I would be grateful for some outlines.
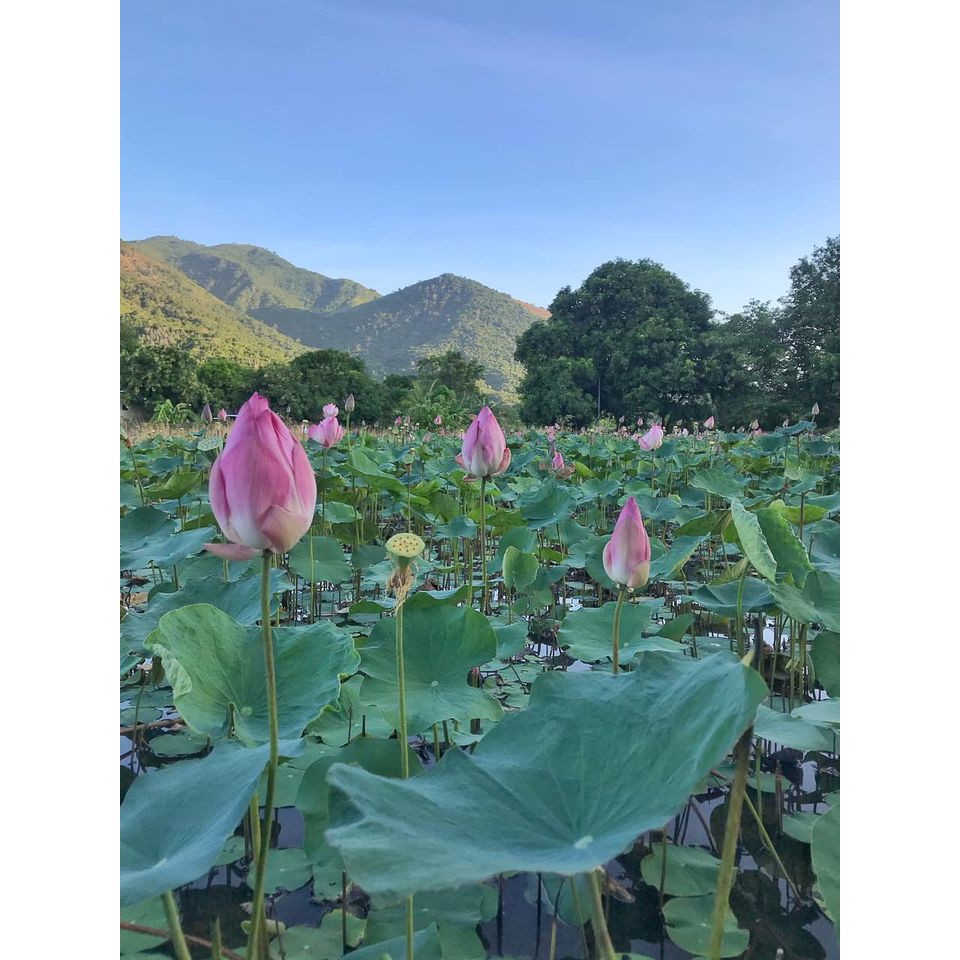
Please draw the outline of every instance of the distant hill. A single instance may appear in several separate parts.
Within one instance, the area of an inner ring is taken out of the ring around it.
[[[200,358],[222,357],[255,366],[270,362],[288,360],[305,352],[306,348],[300,343],[282,334],[275,328],[235,310],[194,282],[181,271],[131,244],[121,242],[120,261],[120,315],[130,322],[145,341],[158,344],[186,344]]]
[[[277,349],[290,350],[289,344],[340,349],[362,356],[372,374],[414,372],[417,358],[456,349],[483,365],[488,386],[506,398],[512,398],[524,370],[513,359],[516,337],[537,320],[549,316],[549,312],[473,281],[449,273],[412,285],[385,296],[350,279],[333,279],[298,267],[262,247],[234,244],[206,246],[174,237],[156,237],[121,245],[129,258],[138,255],[149,261],[152,283],[162,278],[165,290],[176,288],[176,296],[164,295],[168,310],[154,310],[155,326],[163,326],[165,315],[181,339],[190,309],[184,298],[208,316],[215,302],[229,312],[216,314],[223,325],[229,316],[252,335],[267,338],[257,348],[258,356]],[[122,294],[132,286],[130,268],[122,272]],[[140,294],[146,279],[138,279]]]

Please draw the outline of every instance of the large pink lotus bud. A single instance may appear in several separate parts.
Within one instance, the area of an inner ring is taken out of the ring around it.
[[[339,409],[336,404],[330,403],[323,406],[323,412],[324,418],[336,417],[339,413]]]
[[[639,440],[639,444],[642,449],[648,451],[657,449],[662,445],[664,434],[662,427],[658,424],[654,424]]]
[[[336,445],[344,437],[344,431],[335,414],[327,417],[318,424],[309,427],[307,432],[309,437],[328,449]]]
[[[705,429],[713,429],[715,426],[715,418],[712,414],[710,417],[705,420],[703,425]]]
[[[632,588],[641,587],[648,582],[651,553],[651,545],[640,512],[634,497],[629,497],[620,513],[611,538],[603,550],[603,565],[607,574],[615,583]]]
[[[509,466],[512,454],[506,444],[505,436],[495,416],[488,406],[484,406],[465,433],[461,452],[456,459],[472,477],[489,478],[503,473]]]
[[[211,470],[209,485],[210,506],[229,544],[204,544],[207,550],[226,559],[248,559],[266,550],[279,554],[287,552],[308,531],[313,519],[317,495],[316,479],[306,453],[280,418],[270,410],[268,401],[255,392],[237,414],[235,425]]]

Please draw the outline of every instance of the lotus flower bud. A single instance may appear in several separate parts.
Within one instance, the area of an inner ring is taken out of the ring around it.
[[[605,571],[610,579],[618,584],[631,588],[644,586],[648,581],[651,555],[651,546],[635,497],[629,497],[619,515],[611,539],[603,549],[603,563]]]
[[[323,406],[323,412],[324,418],[336,417],[340,411],[335,403],[330,403]]]
[[[654,424],[645,434],[640,437],[639,444],[642,449],[648,451],[657,449],[662,445],[664,434],[662,427],[658,424]]]
[[[750,423],[749,428],[751,431],[755,431],[759,428],[759,424],[758,419],[754,418]]]
[[[788,418],[784,420],[782,425],[784,428],[789,426],[789,418]]]
[[[355,408],[355,397],[351,392],[347,397],[344,402],[344,408],[347,413],[352,413]]]
[[[456,459],[471,477],[489,478],[503,473],[509,466],[512,454],[506,444],[506,438],[495,416],[488,406],[484,406],[465,433],[461,452]]]
[[[225,408],[221,408],[216,416],[219,422],[226,423],[228,419],[228,415]]]
[[[565,466],[564,460],[561,453],[558,450],[553,456],[551,465],[554,470],[558,472],[564,470]]]
[[[434,419],[434,424],[437,426],[441,426],[443,421],[442,420],[442,416],[438,414]]]
[[[546,429],[546,436],[549,442],[552,443],[555,441],[556,431],[553,426],[548,426]]]
[[[401,425],[403,421],[402,417],[398,415],[395,420],[394,422],[396,426],[397,426]]]
[[[815,402],[811,410],[811,415],[815,416],[819,415],[820,411],[818,402]]]
[[[335,414],[327,417],[318,424],[309,427],[308,432],[309,437],[328,449],[336,445],[344,435],[344,431]]]
[[[203,408],[201,414],[201,420],[205,423],[212,423],[213,417],[211,408],[209,403],[206,403]]]
[[[712,414],[710,417],[705,420],[703,425],[705,429],[713,429],[715,426],[715,418]]]
[[[268,401],[255,392],[238,412],[235,425],[211,470],[209,485],[210,508],[230,544],[204,544],[207,550],[226,559],[248,559],[266,550],[279,554],[287,552],[308,530],[313,519],[317,494],[315,474],[305,452],[281,419],[270,410]]]
[[[644,421],[643,417],[638,417],[637,420],[637,425],[638,427],[642,427],[644,423]]]

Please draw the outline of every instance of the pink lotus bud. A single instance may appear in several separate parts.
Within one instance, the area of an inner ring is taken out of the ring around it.
[[[713,415],[706,419],[703,425],[705,429],[713,429],[715,425],[715,419]]]
[[[395,425],[401,425],[403,421],[402,417],[398,415],[394,421]]]
[[[335,403],[330,403],[323,406],[323,412],[324,418],[336,417],[340,411]]]
[[[558,450],[552,458],[552,468],[556,471],[562,471],[565,466],[564,460],[561,453]]]
[[[206,403],[202,410],[201,416],[201,420],[205,423],[212,423],[213,417],[211,408],[209,403]]]
[[[818,402],[815,402],[811,410],[811,415],[815,416],[819,415],[820,411]]]
[[[680,432],[683,437],[687,437],[689,434],[689,430],[686,428],[682,428],[684,429]]]
[[[759,428],[759,424],[758,419],[754,418],[749,426],[750,431],[755,431]]]
[[[456,459],[469,475],[480,478],[489,478],[503,473],[509,466],[511,458],[510,450],[506,445],[506,438],[495,416],[488,406],[484,406],[465,433],[461,452]]]
[[[211,509],[230,544],[205,544],[205,548],[216,555],[230,559],[248,559],[265,550],[280,554],[288,551],[309,529],[314,515],[317,493],[315,475],[305,452],[280,418],[270,410],[268,401],[255,392],[241,408],[223,450],[210,470],[209,493]]]
[[[650,543],[635,497],[629,497],[620,513],[611,538],[603,550],[603,565],[607,574],[615,583],[632,588],[641,587],[648,582],[651,553]]]
[[[638,417],[637,422],[637,426],[643,426],[644,421],[643,417]]]
[[[309,437],[328,449],[336,445],[344,435],[344,431],[335,414],[327,417],[318,424],[309,427],[308,432]]]
[[[226,423],[228,419],[228,415],[225,409],[221,408],[216,416],[219,422]]]
[[[642,449],[648,451],[657,449],[662,445],[664,434],[662,427],[658,424],[654,424],[639,440],[639,444]]]
[[[350,393],[345,400],[344,404],[344,408],[347,413],[352,413],[355,408],[355,399],[354,394]]]
[[[441,426],[443,421],[442,420],[442,416],[438,414],[434,419],[434,424],[437,426]]]
[[[556,431],[554,427],[551,426],[546,428],[546,436],[549,442],[553,443],[555,440]]]

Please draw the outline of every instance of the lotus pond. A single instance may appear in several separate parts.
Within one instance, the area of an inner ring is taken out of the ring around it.
[[[839,437],[803,422],[761,435],[712,431],[669,438],[649,452],[621,432],[556,433],[554,451],[543,430],[511,436],[509,469],[481,483],[464,475],[459,434],[350,431],[331,449],[303,438],[319,490],[312,527],[287,554],[227,561],[203,549],[223,539],[211,509],[207,481],[229,431],[218,423],[120,444],[121,955],[128,957],[394,958],[469,960],[484,958],[695,957],[831,958],[838,956],[839,886]],[[639,507],[651,545],[649,580],[629,594],[608,578],[602,556],[622,507],[631,496]],[[384,547],[390,537],[406,531],[421,537],[424,549],[407,565]],[[279,767],[271,779],[271,702],[276,702]],[[267,694],[264,611],[277,699]],[[251,909],[258,867],[266,910]],[[611,662],[616,619],[619,667]]]

